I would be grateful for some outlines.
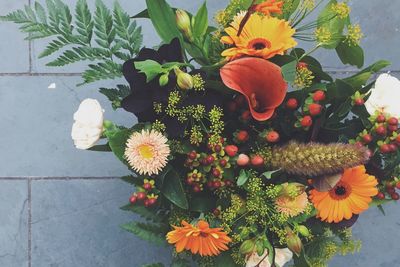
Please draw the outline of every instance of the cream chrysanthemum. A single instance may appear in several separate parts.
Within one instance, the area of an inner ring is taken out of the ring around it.
[[[158,132],[153,130],[149,131],[147,130],[143,130],[140,132],[136,132],[131,135],[127,142],[125,152],[125,157],[132,168],[140,174],[150,175],[157,174],[165,167],[167,163],[167,159],[170,153],[170,149],[167,143],[168,140],[165,136]]]
[[[309,203],[307,194],[306,192],[302,192],[296,196],[290,196],[285,194],[280,196],[275,200],[275,204],[277,208],[278,211],[290,217],[294,217],[304,212],[307,207]],[[287,186],[287,184],[282,186]]]

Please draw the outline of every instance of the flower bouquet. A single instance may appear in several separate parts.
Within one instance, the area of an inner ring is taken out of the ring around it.
[[[127,197],[130,203],[121,209],[138,213],[147,221],[134,221],[121,227],[153,243],[175,246],[172,266],[189,266],[193,263],[203,266],[284,266],[290,259],[295,266],[324,266],[336,254],[352,253],[360,249],[360,242],[351,238],[351,227],[362,212],[375,205],[382,210],[382,204],[398,199],[400,151],[399,106],[391,92],[400,89],[400,81],[387,74],[380,75],[376,82],[371,80],[372,76],[390,64],[382,60],[347,78],[333,79],[312,55],[317,50],[335,50],[342,63],[362,68],[364,64],[364,53],[359,45],[362,34],[359,25],[351,23],[349,6],[345,2],[302,0],[232,0],[225,9],[215,14],[215,22],[209,22],[206,2],[194,14],[172,7],[164,0],[146,0],[147,9],[132,17],[116,2],[112,11],[100,0],[96,1],[96,10],[92,13],[84,0],[77,1],[74,19],[68,6],[59,0],[47,0],[46,8],[37,2],[0,18],[20,24],[30,40],[54,37],[40,57],[58,54],[48,66],[63,66],[80,61],[92,61],[82,74],[83,84],[124,76],[128,84],[100,90],[110,101],[114,109],[122,108],[136,116],[138,123],[127,128],[104,119],[104,111],[96,99],[83,100],[75,116],[71,134],[77,148],[113,152],[132,174],[122,178],[132,189],[132,195]],[[163,43],[157,48],[142,48],[142,32],[135,19],[150,19]],[[298,41],[311,43],[309,52],[299,47]],[[148,266],[164,266],[157,263]]]

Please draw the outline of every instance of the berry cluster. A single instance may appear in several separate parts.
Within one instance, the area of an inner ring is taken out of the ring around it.
[[[305,103],[302,109],[302,112],[298,115],[298,119],[296,123],[294,127],[307,129],[312,126],[313,122],[313,118],[318,116],[322,112],[324,107],[322,103],[326,98],[326,93],[322,90],[318,90],[309,94],[308,98],[305,101]],[[298,100],[294,98],[289,98],[286,103],[286,108],[293,110],[298,110],[299,106]]]
[[[360,145],[365,145],[369,147],[372,151],[376,151],[385,154],[389,154],[393,153],[397,151],[400,145],[400,139],[399,122],[397,118],[388,116],[384,114],[380,113],[371,117],[370,120],[373,126],[369,129],[365,129],[353,142],[354,142]]]
[[[225,170],[230,169],[232,158],[238,152],[229,145],[224,148],[225,140],[221,139],[219,144],[211,145],[210,143],[207,147],[207,152],[205,153],[194,151],[189,152],[186,157],[185,166],[189,168],[190,170],[186,177],[186,184],[190,186],[193,192],[197,193],[203,191],[206,185],[209,190],[217,190],[223,188],[228,188],[233,186],[232,177],[224,177]]]
[[[381,200],[387,199],[387,194],[392,200],[396,200],[396,201],[400,199],[400,197],[399,193],[396,192],[396,188],[398,190],[400,190],[400,180],[397,178],[390,182],[387,182],[385,186],[382,187],[380,191],[376,197]]]
[[[155,181],[153,180],[144,179],[143,184],[141,187],[137,187],[138,192],[134,193],[130,198],[129,200],[131,204],[142,204],[146,207],[152,207],[156,205],[158,197],[158,191],[155,187]]]

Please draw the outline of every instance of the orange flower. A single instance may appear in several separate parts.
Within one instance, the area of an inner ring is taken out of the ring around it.
[[[318,217],[320,217],[322,221],[326,221],[330,223],[334,222],[337,223],[345,219],[350,219],[355,214],[359,214],[368,209],[368,208],[373,196],[377,195],[378,191],[376,187],[378,183],[375,177],[367,174],[364,166],[360,166],[349,169],[346,169],[341,179],[334,188],[327,192],[319,192],[315,189],[310,192],[310,198],[314,205],[318,211]]]
[[[171,244],[175,244],[176,250],[178,253],[184,250],[190,250],[194,254],[200,254],[200,256],[214,256],[219,255],[221,251],[225,251],[229,249],[227,245],[231,240],[226,233],[222,231],[222,228],[210,228],[208,223],[202,220],[197,223],[197,227],[190,224],[185,221],[182,221],[182,227],[173,226],[175,230],[171,231],[167,234],[167,241]]]
[[[282,14],[283,1],[269,0],[259,4],[254,5],[252,8],[253,11],[262,13],[267,16],[269,16],[272,14],[270,13]]]
[[[287,91],[287,85],[282,76],[280,67],[266,60],[258,58],[246,57],[230,62],[221,68],[220,73],[223,83],[228,87],[244,95],[248,102],[252,116],[259,121],[265,121],[272,117],[276,108],[283,102]]]
[[[229,27],[224,30],[228,35],[221,38],[222,43],[235,46],[222,52],[222,56],[226,57],[229,60],[233,60],[247,55],[251,56],[260,57],[267,59],[271,58],[276,55],[283,55],[285,51],[297,45],[296,41],[293,38],[295,31],[286,20],[276,18],[267,16],[263,16],[255,13],[250,16],[244,26],[240,24],[245,17],[247,13],[243,12],[237,15]],[[240,30],[240,36],[237,35]]]

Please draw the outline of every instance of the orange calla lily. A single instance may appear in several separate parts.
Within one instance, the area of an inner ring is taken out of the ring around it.
[[[248,101],[251,113],[254,119],[260,121],[264,121],[270,119],[274,113],[275,109],[282,103],[286,95],[288,85],[284,80],[281,72],[281,68],[275,64],[260,58],[247,57],[232,61],[221,68],[220,74],[223,82],[226,86],[244,95]]]

